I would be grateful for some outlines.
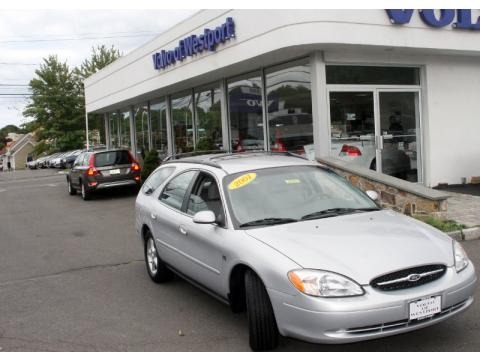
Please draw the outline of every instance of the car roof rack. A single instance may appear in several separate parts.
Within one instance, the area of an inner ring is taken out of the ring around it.
[[[257,150],[242,152],[230,152],[218,150],[211,151],[202,151],[185,153],[168,156],[161,163],[190,163],[206,165],[222,169],[218,161],[223,160],[235,159],[248,156],[255,155],[289,156],[305,160],[309,160],[299,155],[289,152],[281,152]],[[211,158],[204,155],[208,155],[212,154]]]

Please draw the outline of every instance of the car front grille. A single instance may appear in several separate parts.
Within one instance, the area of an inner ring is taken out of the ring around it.
[[[415,267],[401,270],[377,277],[370,282],[370,285],[374,288],[384,291],[388,291],[404,289],[419,286],[433,281],[438,279],[444,275],[446,271],[446,265],[434,264],[432,265],[428,265]]]
[[[440,312],[430,317],[422,319],[410,320],[406,319],[398,321],[386,323],[360,327],[346,329],[342,332],[352,335],[360,335],[380,333],[390,331],[406,328],[428,322],[445,316],[460,309],[466,305],[469,299],[468,299],[444,309]]]

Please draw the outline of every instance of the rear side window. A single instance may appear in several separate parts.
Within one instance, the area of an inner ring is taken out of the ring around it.
[[[175,168],[173,167],[164,167],[166,168],[161,168],[153,173],[145,182],[142,188],[142,191],[147,195],[151,194],[152,193],[171,175]]]
[[[125,150],[118,151],[111,151],[99,153],[95,154],[95,167],[101,167],[117,165],[126,165],[132,162],[129,152]]]
[[[182,209],[183,202],[187,191],[193,178],[197,171],[187,171],[173,178],[165,187],[160,197],[160,201],[178,210]]]

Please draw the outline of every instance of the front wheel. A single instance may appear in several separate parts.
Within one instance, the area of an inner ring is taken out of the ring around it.
[[[272,306],[266,289],[259,277],[252,271],[245,272],[245,285],[247,312],[249,327],[249,340],[251,349],[255,351],[267,351],[275,349],[278,345],[278,330]]]
[[[159,257],[156,248],[152,234],[149,231],[146,236],[145,247],[144,251],[145,255],[145,260],[148,274],[153,281],[157,283],[161,283],[166,282],[172,279],[173,273],[165,265]]]

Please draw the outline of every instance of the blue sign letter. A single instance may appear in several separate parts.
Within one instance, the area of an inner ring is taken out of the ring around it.
[[[458,10],[457,11],[457,23],[455,23],[455,27],[462,29],[468,29],[479,30],[480,28],[480,18],[477,18],[476,24],[472,24],[471,14],[471,10],[464,9],[460,9]]]
[[[444,9],[440,10],[440,17],[438,20],[436,17],[433,9],[423,9],[420,13],[421,19],[428,25],[435,27],[443,27],[449,24],[454,20],[455,14],[455,10],[451,9]]]
[[[410,22],[412,15],[414,10],[412,9],[387,9],[386,11],[389,17],[391,22],[394,24],[406,24]]]

